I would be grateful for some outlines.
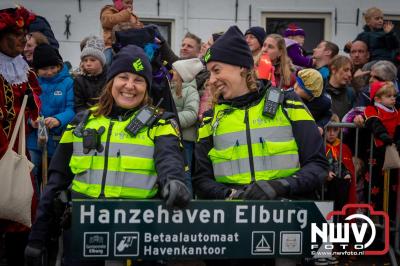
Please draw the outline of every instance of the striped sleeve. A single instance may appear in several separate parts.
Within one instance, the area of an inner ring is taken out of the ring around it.
[[[314,120],[313,116],[311,114],[308,109],[300,99],[297,99],[293,97],[290,97],[286,98],[286,96],[284,102],[283,106],[288,116],[291,121],[301,121]]]

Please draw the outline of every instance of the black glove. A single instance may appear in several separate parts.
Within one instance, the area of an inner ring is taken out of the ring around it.
[[[165,201],[167,209],[182,208],[186,206],[187,206],[190,201],[191,197],[191,194],[188,189],[186,185],[182,182],[181,181],[172,179],[173,180],[168,180],[163,189],[161,194]]]
[[[289,184],[286,180],[271,180],[267,181],[261,180],[253,183],[246,188],[243,194],[243,199],[254,200],[271,200],[288,195],[289,191],[290,191]]]
[[[31,243],[28,243],[28,244],[25,249],[24,253],[25,259],[25,266],[47,266],[47,251],[43,244],[35,242]]]
[[[34,96],[32,90],[29,88],[25,90],[25,94],[23,94],[28,96],[27,103],[27,107],[32,110],[35,110],[36,108],[36,104],[34,100]]]
[[[160,32],[157,26],[158,25],[152,24],[148,24],[150,25],[146,25],[145,28],[149,28],[153,29],[155,33],[155,37],[159,39],[162,45],[163,44],[164,44],[166,40],[165,39]]]
[[[379,139],[383,141],[382,142],[386,145],[391,145],[393,142],[392,138],[386,133],[383,133],[379,135]]]

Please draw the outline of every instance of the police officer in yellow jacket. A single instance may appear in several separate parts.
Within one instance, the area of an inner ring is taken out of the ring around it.
[[[184,183],[185,176],[183,155],[178,126],[172,115],[160,111],[150,104],[148,89],[151,85],[152,75],[151,66],[143,50],[135,45],[127,45],[115,57],[107,76],[107,82],[99,101],[99,105],[95,107],[88,113],[80,113],[64,132],[58,148],[51,162],[49,170],[49,182],[44,192],[39,205],[36,219],[29,238],[29,243],[25,251],[28,265],[41,265],[40,261],[45,250],[44,246],[48,237],[49,224],[52,218],[52,203],[56,192],[67,188],[72,184],[72,198],[104,198],[147,199],[159,196],[165,199],[168,208],[185,207],[190,200],[190,194]],[[77,261],[70,257],[64,257],[64,265],[103,265],[105,262],[93,262]]]
[[[213,110],[206,115],[199,129],[199,134],[195,149],[195,163],[193,181],[196,193],[200,198],[215,199],[229,199],[236,198],[258,200],[263,200],[283,198],[310,198],[314,191],[321,186],[327,173],[328,165],[323,150],[323,142],[315,123],[312,117],[298,96],[292,92],[286,92],[266,86],[259,86],[252,74],[253,60],[251,53],[240,31],[236,26],[231,26],[229,30],[214,43],[206,53],[204,59],[211,74],[209,82],[213,88],[217,101]]]

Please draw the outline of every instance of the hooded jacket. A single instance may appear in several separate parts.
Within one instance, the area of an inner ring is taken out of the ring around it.
[[[69,73],[68,68],[64,65],[61,71],[51,78],[38,77],[39,84],[42,89],[40,97],[42,104],[41,115],[45,117],[53,117],[59,120],[60,124],[58,127],[50,129],[49,134],[49,139],[47,145],[49,157],[54,153],[60,136],[67,125],[73,118],[75,114],[74,109],[74,103],[73,80]],[[37,145],[37,134],[38,130],[35,129],[28,135],[27,146],[29,150],[40,150]]]

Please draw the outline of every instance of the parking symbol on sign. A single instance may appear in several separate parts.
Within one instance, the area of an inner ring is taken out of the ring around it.
[[[273,255],[274,253],[275,233],[276,232],[270,231],[253,231],[252,234],[252,250],[251,254],[254,255]]]
[[[139,254],[139,232],[115,232],[114,239],[114,256],[138,256]]]

